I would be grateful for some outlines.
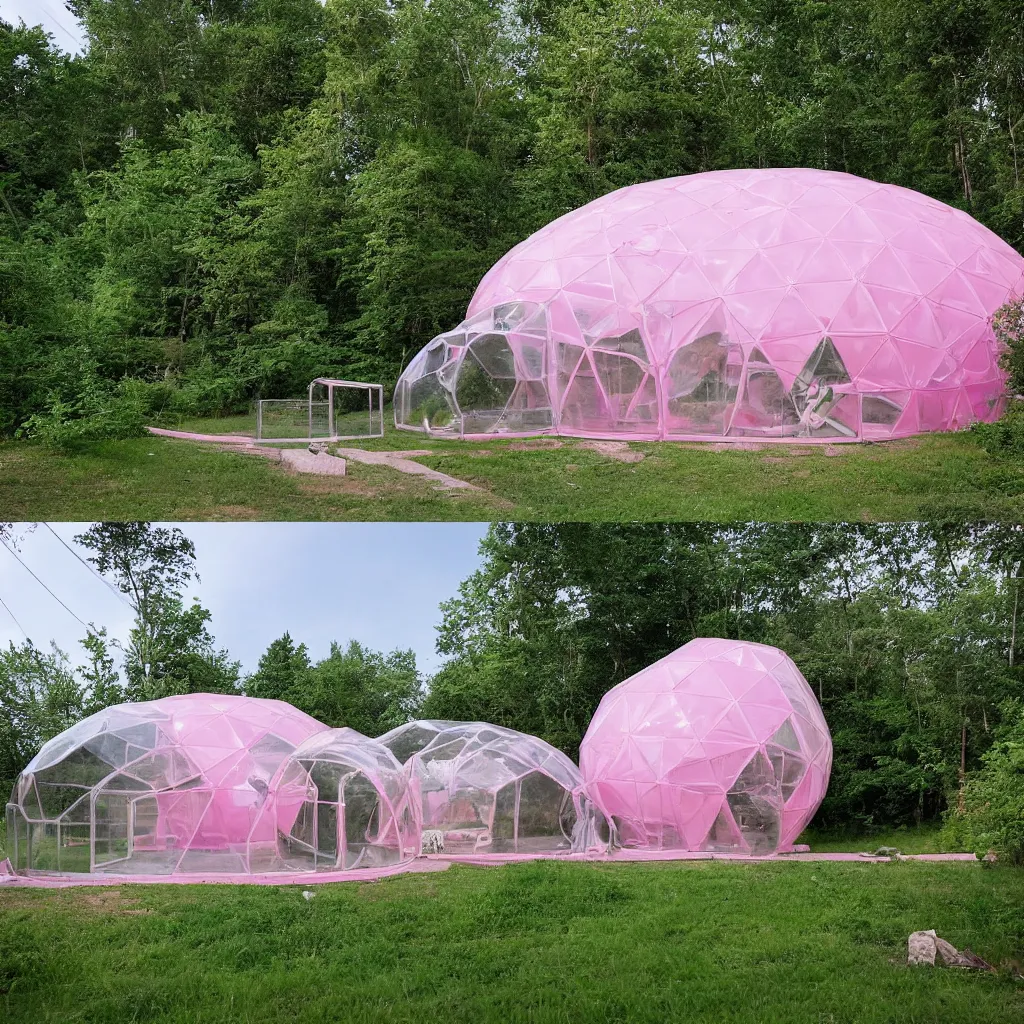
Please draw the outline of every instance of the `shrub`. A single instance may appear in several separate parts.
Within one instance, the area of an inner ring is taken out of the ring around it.
[[[999,363],[1009,374],[1008,387],[1011,394],[1024,394],[1024,298],[1006,303],[993,315],[992,327],[998,340],[1006,346]]]
[[[980,857],[991,848],[1014,864],[1024,864],[1024,702],[1016,700],[1003,705],[1003,723],[991,748],[982,757],[983,766],[968,779],[964,792],[964,810],[953,809],[946,813],[945,834],[949,840],[972,850]]]
[[[44,410],[31,416],[18,433],[39,441],[48,448],[64,449],[76,442],[136,437],[144,434],[149,405],[148,387],[144,382],[126,379],[115,385],[91,375],[84,378],[78,394],[69,398],[54,396]]]
[[[993,423],[979,422],[972,425],[971,432],[981,446],[991,455],[1006,457],[1024,457],[1024,401],[1012,398],[1006,412],[1002,418]]]

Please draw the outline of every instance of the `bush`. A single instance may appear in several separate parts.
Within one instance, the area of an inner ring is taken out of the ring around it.
[[[1006,457],[1024,457],[1024,401],[1012,398],[1005,414],[1000,420],[993,423],[978,422],[972,425],[971,432],[981,446],[991,455]]]
[[[1003,723],[991,748],[982,757],[983,766],[968,779],[964,793],[964,811],[954,809],[946,812],[945,835],[951,841],[973,850],[980,857],[991,848],[1014,864],[1024,865],[1024,702],[1014,700],[1002,706]]]
[[[95,376],[88,376],[83,380],[80,392],[70,399],[54,396],[45,410],[30,417],[18,433],[41,442],[44,446],[57,450],[64,449],[77,442],[138,437],[145,433],[145,424],[149,409],[149,390],[146,383],[128,378],[114,385]]]
[[[993,316],[992,326],[997,339],[1005,348],[1000,360],[1000,366],[1009,373],[1008,387],[1012,395],[1024,394],[1024,298],[1005,303]]]

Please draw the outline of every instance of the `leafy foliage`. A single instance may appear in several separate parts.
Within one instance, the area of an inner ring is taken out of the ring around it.
[[[1021,130],[1024,117],[1024,13],[1014,0],[854,1],[844,3],[648,0],[515,0],[417,0],[399,5],[370,0],[81,0],[72,0],[90,39],[84,57],[63,55],[40,30],[0,24],[0,433],[24,432],[58,448],[82,439],[129,436],[146,420],[244,411],[255,397],[293,396],[316,374],[370,378],[391,385],[401,367],[433,334],[458,322],[482,273],[519,240],[567,211],[620,186],[660,177],[733,166],[806,166],[842,170],[912,187],[965,209],[1018,247],[1024,242]],[[1017,445],[1002,435],[982,440],[1006,450]]]
[[[1024,705],[1018,699],[1003,707],[1003,723],[992,746],[982,757],[982,767],[967,781],[962,809],[956,808],[947,813],[946,831],[960,843],[974,849],[980,858],[992,848],[1006,855],[1011,862],[1019,865],[1024,864]]]
[[[840,526],[765,525],[727,526],[697,523],[619,526],[574,524],[494,526],[483,546],[484,562],[444,607],[438,649],[450,659],[432,681],[423,708],[428,717],[482,719],[540,735],[573,756],[601,697],[610,687],[696,636],[723,636],[776,644],[792,655],[819,697],[834,737],[834,774],[817,822],[822,828],[871,827],[934,820],[958,794],[990,745],[1005,704],[1021,686],[1017,631],[1022,537],[1019,529],[932,525]]]

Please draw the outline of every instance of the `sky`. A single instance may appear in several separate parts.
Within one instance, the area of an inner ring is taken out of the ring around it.
[[[0,0],[0,18],[16,26],[21,19],[30,27],[40,24],[52,35],[59,48],[68,52],[82,52],[84,48],[84,35],[75,17],[64,8],[63,0]]]
[[[488,524],[430,523],[369,524],[365,523],[176,523],[195,544],[201,582],[190,589],[212,613],[211,628],[217,642],[250,672],[269,643],[287,630],[296,641],[306,643],[313,659],[327,656],[332,639],[344,643],[353,638],[375,650],[413,649],[421,670],[430,673],[442,663],[434,648],[440,602],[456,595],[460,583],[479,566],[478,546]],[[10,612],[0,606],[0,646],[22,643],[26,633],[38,648],[55,641],[77,666],[86,660],[79,642],[86,630],[72,615],[107,628],[110,637],[125,639],[131,624],[132,611],[61,544],[60,538],[84,557],[87,553],[72,541],[89,524],[16,524],[17,555],[70,610],[66,610],[0,545],[0,599]]]

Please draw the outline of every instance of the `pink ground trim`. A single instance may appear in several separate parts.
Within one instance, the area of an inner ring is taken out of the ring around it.
[[[540,860],[581,861],[592,863],[645,862],[727,861],[746,863],[761,863],[775,861],[888,863],[891,858],[870,856],[854,853],[800,853],[758,857],[744,855],[621,850],[609,857],[604,855],[510,854],[447,856],[439,854],[421,857],[409,864],[386,869],[311,873],[278,873],[255,875],[231,874],[189,874],[169,875],[19,876],[14,874],[8,861],[0,862],[0,888],[28,888],[57,889],[135,884],[227,884],[284,886],[373,881],[408,873],[429,873],[445,871],[454,864],[477,866],[494,866]],[[973,862],[977,857],[967,853],[908,855],[899,859],[907,861],[938,862]]]
[[[255,436],[227,434],[222,435],[195,433],[152,427],[146,427],[149,433],[159,436],[178,439],[245,445],[251,445],[255,443]]]

